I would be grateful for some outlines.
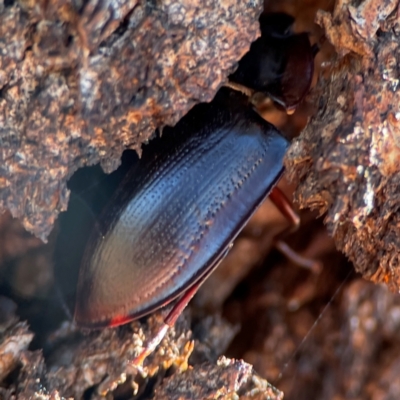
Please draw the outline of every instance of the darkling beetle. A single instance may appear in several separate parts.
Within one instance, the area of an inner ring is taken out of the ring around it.
[[[176,299],[180,299],[166,318],[163,328],[134,363],[139,365],[159,342],[167,330],[175,321],[201,284],[225,256],[233,241],[251,216],[266,197],[272,192],[276,205],[287,215],[291,215],[286,201],[274,187],[283,173],[283,159],[288,143],[275,127],[261,118],[253,109],[247,96],[230,88],[222,88],[211,103],[197,105],[173,128],[165,128],[162,138],[153,141],[144,149],[142,158],[125,177],[113,199],[100,218],[100,228],[93,231],[87,244],[80,269],[74,318],[78,326],[92,328],[120,325],[148,314]],[[301,101],[310,88],[314,64],[314,50],[306,33],[295,34],[292,30],[293,19],[285,14],[273,14],[260,17],[262,36],[252,44],[250,50],[239,63],[237,71],[230,76],[231,87],[245,87],[253,92],[263,92],[290,111]]]

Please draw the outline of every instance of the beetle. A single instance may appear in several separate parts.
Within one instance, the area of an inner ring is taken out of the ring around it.
[[[253,110],[247,96],[229,88],[222,88],[211,103],[197,105],[174,127],[164,129],[162,138],[153,141],[144,149],[142,158],[127,175],[109,205],[102,214],[97,228],[90,235],[80,269],[74,318],[79,327],[96,328],[119,325],[146,315],[180,297],[177,304],[165,320],[165,326],[140,358],[139,363],[161,339],[166,330],[173,323],[206,277],[216,268],[247,221],[272,190],[283,173],[283,158],[289,143],[274,126],[264,120]],[[280,104],[290,109],[299,103],[310,86],[313,68],[312,48],[309,41],[305,42],[303,34],[294,34],[291,30],[292,19],[280,16],[274,19],[280,21],[278,33],[261,19],[262,35],[239,64],[239,69],[229,78],[235,83],[248,86],[255,91],[262,89]],[[299,72],[305,81],[302,85],[293,85],[293,91],[286,87],[293,77],[293,67],[296,63],[286,51],[298,40],[303,49],[294,53],[296,59],[305,49],[306,61],[298,64],[305,70]],[[286,202],[278,199],[277,206],[285,212]],[[271,53],[268,43],[272,42],[276,49]],[[265,74],[260,66],[265,66],[270,73]]]
[[[247,97],[228,88],[220,91],[212,103],[197,106],[173,128],[166,128],[162,138],[156,141],[144,152],[141,160],[128,174],[112,201],[110,206],[100,218],[100,226],[93,231],[83,259],[78,287],[77,307],[75,313],[75,319],[79,325],[94,327],[117,324],[146,315],[175,298],[213,268],[257,207],[261,203],[283,173],[282,161],[288,143],[275,127],[262,119],[248,104]],[[124,279],[114,279],[117,275]]]

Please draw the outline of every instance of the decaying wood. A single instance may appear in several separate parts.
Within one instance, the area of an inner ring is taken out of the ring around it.
[[[375,282],[385,282],[395,291],[400,290],[400,198],[398,194],[400,185],[400,93],[398,60],[400,56],[399,42],[400,18],[398,1],[367,0],[363,2],[343,0],[337,2],[333,14],[319,11],[316,21],[324,28],[326,36],[336,49],[338,57],[327,70],[326,79],[322,76],[312,98],[319,109],[301,136],[293,142],[285,161],[286,166],[292,179],[299,184],[295,195],[301,206],[316,209],[322,214],[327,213],[325,221],[338,246],[351,260],[364,277]]]
[[[151,336],[163,321],[163,316],[159,313],[148,319],[146,325],[137,322],[115,329],[106,329],[88,334],[84,337],[71,326],[65,326],[54,335],[51,354],[45,362],[41,351],[29,352],[27,348],[33,337],[25,323],[13,323],[0,338],[0,352],[2,356],[0,366],[0,378],[3,378],[19,365],[18,386],[11,385],[8,389],[0,388],[0,396],[8,397],[15,396],[19,399],[39,398],[45,400],[64,398],[79,399],[83,397],[86,390],[92,390],[91,399],[98,399],[112,395],[118,397],[118,393],[111,393],[119,387],[119,392],[124,398],[138,396],[150,387],[155,392],[151,399],[188,399],[197,398],[220,399],[223,394],[225,398],[278,400],[283,398],[283,394],[257,375],[251,366],[243,361],[230,360],[223,357],[189,366],[189,359],[194,349],[194,343],[189,327],[190,317],[181,318],[176,326],[169,331],[165,339],[140,370],[131,366],[129,362],[136,354],[142,350],[145,338]],[[173,374],[165,375],[168,368],[175,370]],[[219,353],[221,348],[214,347],[211,352]],[[203,358],[207,351],[197,349],[197,353],[203,353]],[[157,378],[156,383],[151,383],[151,378]]]
[[[175,124],[195,103],[209,101],[259,34],[258,19],[263,2],[250,0],[206,1],[169,0],[161,1],[123,1],[93,0],[83,4],[61,0],[0,2],[0,212],[9,210],[14,217],[20,218],[25,228],[45,241],[59,212],[67,207],[69,195],[66,185],[68,179],[79,167],[100,162],[104,170],[110,172],[119,165],[122,151],[128,148],[138,151],[154,135],[157,128]],[[214,347],[210,343],[199,345],[194,354],[201,362],[189,367],[188,360],[193,351],[193,341],[187,318],[182,318],[140,370],[131,367],[129,361],[137,355],[162,321],[164,313],[157,313],[145,322],[135,322],[122,327],[82,334],[67,324],[55,332],[47,342],[46,361],[41,351],[28,351],[34,335],[14,314],[9,317],[0,333],[1,377],[0,397],[24,399],[82,398],[86,390],[92,391],[91,398],[109,397],[116,388],[129,396],[146,389],[151,378],[159,380],[157,398],[166,398],[173,387],[180,387],[180,399],[208,391],[209,398],[220,398],[220,394],[247,399],[281,399],[282,394],[256,375],[251,366],[242,361],[211,359],[209,355],[221,354],[237,329],[222,323],[213,325]],[[22,253],[40,244],[30,237],[31,244],[25,241]],[[174,369],[175,373],[161,382],[167,368]],[[4,259],[15,254],[4,247]],[[2,380],[14,372],[13,378],[8,384]],[[212,373],[214,380],[198,380]],[[49,270],[51,266],[50,257],[43,262]],[[33,293],[24,293],[27,297],[36,295],[36,285]],[[8,214],[3,220],[10,222]]]
[[[257,36],[259,31],[257,21],[263,2],[248,0],[209,1],[177,0],[152,1],[138,0],[91,0],[84,3],[60,0],[40,1],[21,0],[17,3],[0,1],[0,213],[10,209],[13,216],[21,219],[26,229],[43,239],[47,237],[59,212],[66,209],[69,195],[66,185],[67,180],[79,167],[100,162],[108,173],[119,165],[122,151],[128,147],[140,151],[141,145],[153,136],[156,128],[174,124],[196,103],[211,100],[218,89]]]
[[[397,290],[398,216],[398,161],[399,137],[397,129],[398,97],[397,91],[398,27],[396,3],[388,1],[364,1],[358,7],[341,0],[333,15],[321,12],[318,18],[341,58],[331,65],[315,90],[315,103],[319,109],[303,136],[294,143],[286,164],[300,183],[298,199],[303,206],[311,206],[327,214],[328,225],[336,240],[366,277],[388,282]],[[350,268],[333,249],[328,237],[314,228],[300,234],[300,250],[304,250],[303,241],[310,238],[312,249],[304,254],[315,259],[325,255],[323,273],[317,277],[297,270],[287,262],[269,260],[252,280],[250,289],[241,291],[228,305],[228,313],[241,317],[243,327],[238,339],[247,344],[239,355],[255,365],[257,371],[271,380],[289,397],[336,399],[361,398],[396,398],[399,392],[398,376],[400,347],[398,341],[400,299],[380,285],[371,285],[360,280],[348,280],[338,296],[335,289],[345,274],[335,272],[339,267]],[[181,319],[156,352],[147,360],[143,372],[134,371],[128,366],[129,357],[141,349],[143,339],[155,329],[162,317],[159,313],[144,322],[82,335],[66,327],[54,334],[44,362],[41,352],[18,349],[4,374],[19,364],[20,373],[0,386],[0,397],[17,395],[21,398],[59,399],[62,395],[78,397],[89,388],[92,398],[100,398],[101,394],[118,397],[152,385],[150,375],[156,380],[155,398],[171,398],[171,393],[192,394],[197,379],[212,373],[215,382],[228,371],[221,386],[209,387],[210,396],[251,398],[280,397],[279,393],[271,389],[265,381],[259,381],[247,364],[210,357],[225,352],[224,345],[210,344],[210,337],[231,338],[232,327],[209,324],[204,328],[208,336],[192,349],[192,339],[201,340],[189,333],[188,315]],[[267,225],[249,230],[238,245],[249,250],[234,258],[238,272],[244,265],[261,262],[265,255],[265,243],[271,241],[263,235],[276,227]],[[1,330],[0,353],[11,336],[18,341],[17,334],[32,335],[24,323],[22,331],[14,330],[15,320]],[[63,20],[70,30],[72,43],[81,39],[80,29],[64,9]],[[229,290],[208,294],[207,301],[219,309]],[[81,163],[91,162],[102,157],[97,149]],[[161,367],[165,362],[175,374],[165,376]],[[246,384],[238,389],[242,373],[250,373]],[[336,296],[324,315],[325,300]],[[34,6],[21,3],[28,12]],[[39,50],[27,46],[27,53]],[[234,390],[227,392],[227,381]],[[307,342],[303,346],[304,335],[309,335]],[[87,143],[95,142],[87,136]],[[26,247],[38,245],[34,241]],[[29,342],[32,336],[24,336]]]

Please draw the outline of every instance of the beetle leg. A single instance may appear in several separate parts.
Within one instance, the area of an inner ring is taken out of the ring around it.
[[[238,83],[230,81],[229,81],[225,83],[224,86],[234,90],[240,92],[246,96],[251,99],[255,92],[253,89],[248,88],[248,87]]]
[[[255,108],[258,113],[262,115],[262,107],[265,107],[266,103],[270,108],[274,104],[272,99],[261,92],[258,92],[244,85],[237,83],[233,81],[229,81],[224,84],[224,86],[241,93],[248,97],[249,101]],[[289,115],[295,111],[293,108],[293,112],[286,110]]]
[[[190,301],[196,293],[204,281],[208,276],[206,273],[206,277],[201,279],[189,288],[177,302],[173,307],[164,320],[163,324],[161,326],[158,331],[150,340],[145,346],[141,353],[129,363],[133,366],[140,367],[143,363],[146,358],[153,352],[160,343],[165,336],[169,328],[173,327],[177,320],[184,310]]]
[[[140,368],[144,361],[157,347],[165,336],[169,328],[173,327],[181,314],[204,282],[219,265],[232,247],[234,243],[230,243],[226,249],[221,254],[210,269],[182,295],[165,318],[163,323],[156,334],[155,334],[145,346],[141,353],[130,362],[130,365],[135,367]]]
[[[313,273],[318,274],[321,272],[322,267],[321,263],[315,260],[302,256],[291,248],[287,243],[282,240],[275,240],[274,243],[275,248],[280,252],[288,259],[295,264],[301,267],[311,270]]]
[[[275,186],[269,195],[270,199],[278,209],[290,223],[290,226],[282,233],[277,237],[285,236],[290,233],[294,232],[299,228],[300,224],[300,217],[293,208],[292,204],[285,195],[279,188]]]
[[[286,257],[295,264],[302,267],[310,270],[316,273],[320,273],[322,266],[318,261],[303,257],[287,245],[282,239],[286,235],[295,231],[300,227],[300,218],[283,192],[276,186],[271,192],[269,196],[271,200],[278,209],[290,223],[290,226],[274,238],[274,245],[278,251],[282,253]]]
[[[283,103],[278,101],[278,99],[274,98],[263,93],[250,88],[244,85],[237,83],[233,81],[227,81],[223,86],[230,88],[243,94],[248,97],[250,102],[257,110],[260,114],[260,107],[262,107],[263,102],[268,101],[272,104],[275,102],[284,108],[285,112],[289,115],[291,115],[297,110],[297,105],[288,107]]]

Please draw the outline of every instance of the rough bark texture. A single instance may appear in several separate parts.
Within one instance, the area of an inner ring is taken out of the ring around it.
[[[66,209],[69,195],[66,185],[67,180],[79,167],[100,162],[108,173],[119,165],[122,151],[128,147],[140,151],[141,145],[153,135],[156,128],[174,124],[197,102],[210,101],[227,76],[258,35],[257,19],[262,7],[261,1],[248,0],[204,1],[183,0],[147,1],[129,0],[125,1],[91,0],[85,3],[54,0],[39,2],[22,0],[18,3],[0,1],[0,213],[10,209],[13,216],[21,218],[26,229],[43,239],[47,237],[59,212]]]
[[[7,398],[14,396],[21,400],[34,398],[47,399],[69,398],[78,399],[83,398],[87,389],[91,390],[90,399],[100,399],[108,395],[117,398],[139,398],[147,390],[154,391],[153,399],[215,399],[228,398],[270,400],[278,400],[283,398],[283,394],[255,374],[252,367],[243,361],[230,360],[223,357],[189,366],[189,359],[195,347],[188,324],[190,318],[181,318],[177,325],[171,330],[156,351],[147,359],[144,367],[139,370],[128,363],[143,347],[146,337],[150,337],[163,321],[163,315],[159,314],[148,319],[146,325],[136,322],[117,329],[105,329],[100,332],[93,332],[83,337],[70,325],[66,325],[51,337],[51,356],[44,362],[42,351],[28,352],[27,348],[33,337],[25,323],[10,322],[5,334],[0,339],[0,380],[5,377],[19,365],[18,384],[9,389],[0,388],[0,396]],[[197,349],[197,358],[207,353]],[[220,352],[223,348],[213,347],[212,352]],[[173,374],[166,375],[167,369],[174,370]],[[151,383],[151,378],[157,379],[157,383]],[[225,339],[224,347],[228,343]]]
[[[203,287],[202,291],[162,344],[146,361],[142,372],[134,371],[128,364],[129,358],[142,348],[144,338],[150,337],[162,319],[161,313],[123,327],[82,334],[72,329],[70,324],[59,325],[65,318],[59,298],[52,297],[53,280],[51,250],[54,243],[43,244],[26,234],[18,223],[5,214],[0,218],[0,293],[8,298],[0,297],[0,399],[58,399],[69,396],[97,399],[106,393],[109,399],[169,398],[178,392],[183,398],[198,398],[206,394],[211,398],[280,398],[281,394],[255,375],[246,363],[218,358],[222,354],[244,359],[253,365],[256,371],[285,393],[285,399],[397,399],[400,389],[398,376],[400,355],[400,298],[387,290],[386,286],[373,284],[348,273],[353,268],[335,249],[334,243],[313,214],[304,211],[299,232],[288,239],[288,243],[304,256],[321,261],[323,268],[319,274],[297,268],[276,252],[270,252],[271,237],[286,225],[281,215],[266,201],[236,242],[228,257]],[[336,11],[349,25],[343,29],[339,19],[326,31],[330,39],[339,28],[343,44],[337,49],[360,48],[356,56],[353,50],[327,70],[316,90],[315,101],[323,108],[312,122],[316,133],[311,137],[311,129],[294,145],[294,149],[305,149],[292,165],[300,173],[311,167],[311,178],[302,174],[302,201],[308,198],[322,210],[329,204],[339,204],[339,212],[349,205],[344,225],[336,222],[335,238],[348,227],[354,226],[345,240],[360,252],[356,257],[373,258],[366,250],[386,236],[377,218],[393,209],[396,162],[396,147],[387,146],[388,153],[376,153],[396,139],[391,119],[375,113],[388,107],[396,108],[396,64],[390,64],[391,57],[397,57],[397,47],[386,39],[397,32],[396,14],[380,25],[380,31],[361,44],[353,39],[356,16],[376,15],[366,11],[379,4],[385,16],[391,11],[383,8],[389,2],[365,2],[353,9],[342,1]],[[295,15],[298,31],[311,31],[315,9],[332,5],[330,0],[324,5],[322,0],[300,2],[282,1],[271,3],[276,11],[285,11]],[[374,193],[374,210],[365,217],[366,226],[378,234],[366,236],[365,243],[359,238],[360,225],[353,216],[364,215],[364,194],[371,193],[367,182],[376,183],[378,171],[382,183],[393,183]],[[275,111],[274,124],[293,132],[305,119],[304,114],[297,112],[291,117]],[[374,60],[369,54],[374,54],[382,43],[390,43],[394,50],[386,53],[388,64]],[[394,256],[394,249],[378,247],[376,266],[385,255]],[[394,212],[385,224],[394,233],[396,217]],[[364,18],[368,30],[377,26],[374,19]],[[224,318],[210,316],[210,309],[223,312]],[[347,134],[337,126],[333,114],[344,124]],[[375,165],[371,154],[386,154]],[[292,189],[280,181],[281,188],[291,197]],[[69,234],[72,249],[80,239]],[[353,171],[359,190],[355,188],[349,174]],[[331,15],[322,13],[320,18],[329,22]],[[377,126],[383,129],[370,132],[368,126]],[[18,322],[16,314],[31,325]],[[381,96],[381,104],[374,100],[374,96]],[[383,205],[382,195],[387,196],[387,204]],[[352,35],[343,37],[347,29]],[[213,378],[204,380],[206,373]]]
[[[395,291],[400,290],[400,235],[400,198],[398,194],[400,182],[400,97],[398,60],[400,56],[399,41],[400,27],[398,1],[369,0],[364,2],[354,1],[338,1],[332,14],[320,11],[315,19],[323,28],[328,39],[334,46],[339,55],[319,82],[312,98],[318,110],[300,137],[293,142],[287,155],[285,163],[291,177],[298,185],[295,195],[301,206],[318,210],[320,214],[327,213],[325,221],[339,248],[347,255],[364,277],[375,282],[385,282]]]

